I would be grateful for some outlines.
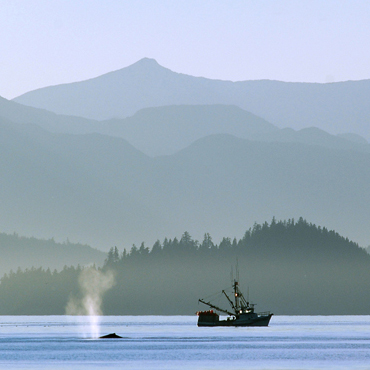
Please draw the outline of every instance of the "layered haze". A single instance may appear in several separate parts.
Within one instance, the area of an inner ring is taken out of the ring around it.
[[[355,142],[329,135],[317,129],[308,129],[291,135],[301,140],[268,140],[262,141],[239,138],[229,134],[215,134],[200,139],[184,149],[170,155],[151,157],[136,149],[124,139],[95,133],[81,135],[51,133],[34,125],[18,124],[2,119],[1,124],[1,170],[3,174],[1,192],[1,222],[4,233],[16,231],[21,234],[87,243],[106,250],[113,245],[125,245],[178,235],[187,230],[198,239],[207,231],[217,240],[225,235],[240,236],[249,225],[276,217],[286,219],[303,215],[317,223],[334,229],[365,246],[369,239],[367,224],[370,212],[368,185],[370,178],[370,163],[369,144]],[[268,138],[280,132],[272,128]]]
[[[316,223],[325,225],[367,247],[370,235],[366,224],[370,214],[368,187],[369,180],[370,146],[366,140],[369,108],[367,101],[369,81],[348,82],[329,84],[306,84],[269,81],[230,82],[194,77],[172,72],[150,59],[145,58],[131,66],[90,80],[32,91],[12,101],[0,98],[1,160],[3,183],[1,190],[1,220],[4,232],[16,232],[26,235],[85,243],[106,250],[113,245],[129,245],[178,235],[187,230],[199,240],[205,232],[210,232],[216,240],[226,235],[240,236],[248,225],[277,217],[283,219],[304,216]]]
[[[191,144],[198,139],[214,134],[230,134],[240,138],[262,141],[298,142],[323,146],[340,149],[349,149],[367,151],[369,147],[366,139],[359,135],[352,133],[332,135],[316,127],[309,127],[299,130],[288,128],[281,129],[260,117],[233,105],[179,105],[159,107],[143,108],[128,118],[98,121],[74,116],[68,116],[57,114],[41,109],[34,108],[0,98],[1,117],[16,123],[27,123],[23,130],[29,129],[36,125],[54,133],[84,134],[91,133],[96,133],[125,139],[137,149],[150,156],[173,154]]]

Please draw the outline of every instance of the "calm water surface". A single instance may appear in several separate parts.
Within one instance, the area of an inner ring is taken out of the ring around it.
[[[100,323],[90,323],[88,318],[72,316],[0,316],[0,369],[6,369],[117,369],[314,369],[370,369],[370,316],[273,316],[268,328],[197,328],[195,316],[112,316],[100,317]],[[99,330],[101,335],[114,332],[122,336],[122,339],[94,339]]]

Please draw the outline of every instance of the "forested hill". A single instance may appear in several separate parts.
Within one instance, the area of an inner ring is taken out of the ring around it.
[[[245,294],[249,289],[250,300],[257,304],[257,311],[271,310],[275,314],[342,314],[368,314],[370,293],[370,257],[362,248],[335,232],[309,223],[301,218],[297,222],[293,220],[256,224],[238,240],[225,237],[218,245],[214,244],[210,235],[206,234],[201,242],[196,241],[186,232],[179,238],[159,240],[150,248],[142,244],[120,252],[116,247],[109,251],[103,271],[114,271],[116,285],[104,295],[103,313],[115,315],[126,314],[191,314],[205,307],[197,301],[230,286],[230,269],[237,263],[239,267],[240,285]],[[0,314],[63,314],[69,297],[79,294],[77,278],[80,271],[73,268],[53,274],[49,271],[37,270],[13,273],[2,278],[0,286]],[[218,301],[217,305],[227,306],[227,302]],[[38,304],[35,297],[44,303]]]
[[[106,254],[87,245],[84,245],[67,241],[63,243],[57,243],[54,239],[44,240],[31,237],[22,237],[16,234],[12,234],[0,233],[0,251],[1,255],[0,264],[0,274],[2,275],[10,271],[11,269],[16,270],[19,268],[43,267],[60,270],[66,265],[87,265],[92,264],[103,265]]]

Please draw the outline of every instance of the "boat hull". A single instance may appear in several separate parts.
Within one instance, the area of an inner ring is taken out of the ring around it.
[[[268,326],[271,318],[273,314],[270,314],[265,316],[249,317],[243,317],[232,319],[223,320],[205,321],[198,318],[198,327],[215,327],[222,326],[247,327]]]

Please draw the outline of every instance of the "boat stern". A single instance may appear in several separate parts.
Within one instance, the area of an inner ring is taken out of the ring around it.
[[[209,310],[207,311],[199,311],[197,312],[198,318],[198,326],[214,326],[218,324],[219,322],[219,315],[215,312],[213,310]]]

